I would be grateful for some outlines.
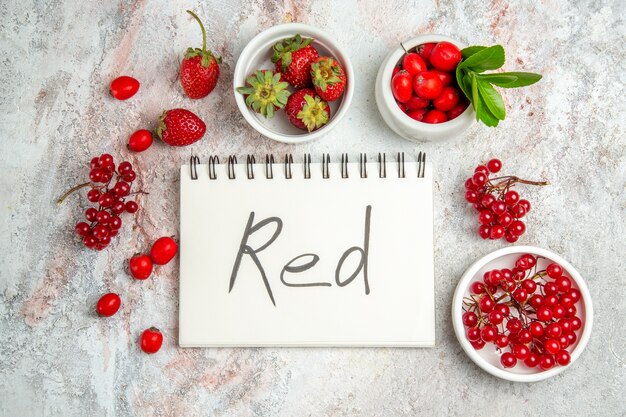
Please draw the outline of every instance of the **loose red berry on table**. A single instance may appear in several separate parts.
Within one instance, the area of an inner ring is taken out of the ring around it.
[[[134,279],[140,280],[144,280],[148,278],[151,274],[153,270],[153,264],[149,256],[143,254],[139,254],[132,257],[129,261],[129,270]]]
[[[140,337],[140,347],[144,352],[149,354],[153,354],[160,350],[163,342],[163,336],[160,330],[154,327],[144,330]]]
[[[136,94],[140,86],[139,81],[129,76],[120,76],[112,81],[110,87],[110,92],[113,97],[119,100],[125,100],[130,98]]]
[[[160,139],[167,144],[171,146],[186,146],[196,142],[202,138],[206,131],[206,125],[199,117],[189,110],[179,108],[165,111],[161,115],[156,132]]]
[[[166,264],[171,261],[177,252],[178,246],[175,240],[170,237],[161,237],[155,241],[151,248],[150,253],[150,258],[154,264],[161,265]]]
[[[127,146],[129,150],[136,152],[142,152],[148,149],[152,145],[153,141],[152,133],[148,130],[143,129],[135,132],[129,138]]]
[[[109,317],[115,314],[119,309],[121,304],[121,300],[118,294],[112,293],[107,293],[101,297],[98,301],[96,305],[96,311],[98,315],[105,317]]]

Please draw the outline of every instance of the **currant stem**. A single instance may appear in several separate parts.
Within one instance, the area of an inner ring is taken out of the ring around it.
[[[92,184],[91,182],[85,182],[87,183],[80,184],[71,188],[60,197],[57,200],[57,205],[58,205],[62,204],[65,199],[74,192],[82,188],[89,186],[93,185]]]
[[[195,19],[199,24],[202,32],[203,42],[202,49],[203,57],[206,52],[206,32],[201,20],[199,18],[193,11],[189,10],[187,10],[187,14],[188,13],[195,18]]]

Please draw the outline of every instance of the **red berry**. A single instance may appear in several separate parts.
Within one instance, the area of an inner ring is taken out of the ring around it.
[[[85,217],[89,222],[93,222],[96,221],[96,216],[97,218],[98,211],[96,208],[90,207],[85,212]]]
[[[482,329],[480,333],[483,341],[488,342],[494,341],[498,334],[496,327],[489,325],[485,325]]]
[[[151,354],[155,353],[161,348],[163,340],[163,336],[160,330],[154,327],[151,327],[143,332],[140,338],[140,346],[142,350],[146,353]]]
[[[450,110],[447,112],[448,120],[452,120],[464,113],[468,106],[468,103],[462,101]]]
[[[112,231],[120,229],[122,225],[122,221],[120,217],[116,215],[112,215],[108,223],[108,226]]]
[[[103,182],[102,181],[104,172],[103,169],[99,168],[95,168],[90,171],[89,176],[90,180],[95,183]]]
[[[491,159],[487,164],[487,166],[490,172],[492,173],[496,173],[500,171],[502,167],[502,162],[498,159]]]
[[[477,315],[473,312],[467,312],[464,313],[462,317],[463,323],[466,327],[467,326],[471,327],[476,325],[478,321]]]
[[[406,113],[408,116],[415,120],[419,121],[423,121],[424,117],[424,115],[427,113],[427,109],[417,109],[415,110],[411,110]]]
[[[533,294],[536,291],[537,285],[535,281],[531,279],[527,279],[523,281],[522,281],[521,285],[529,294]]]
[[[440,79],[441,80],[444,87],[449,86],[455,81],[455,77],[453,73],[445,72],[435,69],[431,69],[430,72],[435,73]]]
[[[176,254],[178,246],[176,242],[170,237],[161,237],[155,241],[151,248],[150,253],[150,257],[153,263],[159,265],[163,265],[168,263]]]
[[[392,71],[392,77],[400,71],[402,69],[398,66],[395,66]]]
[[[553,339],[547,339],[544,343],[544,347],[547,352],[551,354],[555,354],[556,353],[560,350],[560,347],[559,342]]]
[[[484,186],[487,182],[488,181],[488,177],[485,173],[481,172],[475,172],[472,177],[473,182],[476,186],[480,187]]]
[[[471,327],[467,329],[466,334],[467,339],[471,342],[475,342],[476,341],[481,340],[481,334],[480,330],[476,327]]]
[[[443,123],[447,121],[447,117],[446,113],[440,111],[435,109],[428,111],[424,116],[422,120],[422,122],[428,123],[431,124],[436,124]]]
[[[548,324],[545,329],[545,333],[549,338],[556,339],[561,335],[562,331],[561,326],[558,324],[553,322],[553,323]]]
[[[96,217],[96,220],[100,223],[104,225],[107,225],[111,218],[111,217],[110,213],[105,210],[100,210],[102,211],[99,211]]]
[[[421,72],[427,71],[427,66],[423,59],[416,53],[409,53],[404,55],[402,62],[403,69],[407,71],[411,76],[414,76]]]
[[[518,288],[518,289],[514,291],[513,295],[512,295],[515,300],[520,303],[524,303],[528,297],[528,292],[523,288]]]
[[[488,314],[488,318],[490,323],[495,325],[499,325],[504,320],[504,316],[500,311],[494,310]]]
[[[90,169],[98,168],[99,166],[99,157],[93,157],[90,162]]]
[[[103,194],[102,195],[99,200],[99,204],[103,207],[110,207],[114,203],[115,199],[113,195],[108,192]]]
[[[539,322],[535,321],[529,324],[529,329],[533,337],[537,338],[542,336],[543,335],[545,331],[543,326]]]
[[[503,237],[505,233],[505,230],[503,226],[499,225],[494,225],[491,227],[490,238],[490,239],[495,240],[499,239]]]
[[[88,224],[84,222],[80,222],[76,224],[75,229],[76,233],[80,236],[84,237],[89,235],[90,233],[90,228]]]
[[[438,97],[441,93],[443,89],[443,84],[440,79],[438,75],[429,71],[425,71],[420,73],[413,78],[413,88],[416,94],[423,99],[432,100]]]
[[[544,354],[540,356],[539,362],[539,366],[542,370],[546,370],[550,369],[554,366],[555,362],[553,356],[548,354]]]
[[[130,98],[137,93],[140,86],[140,82],[131,77],[127,76],[120,76],[112,81],[110,85],[110,92],[113,97],[119,100],[125,100]]]
[[[153,141],[152,133],[148,130],[143,129],[135,132],[129,138],[127,146],[129,150],[136,152],[141,152],[147,149],[152,145]]]
[[[525,225],[522,221],[518,220],[514,220],[511,224],[509,228],[510,233],[514,236],[518,237],[524,234],[524,233],[526,229]]]
[[[553,282],[549,282],[545,284],[544,283],[543,289],[545,294],[548,295],[554,295],[558,293],[558,286]]]
[[[506,212],[507,208],[506,204],[501,200],[497,200],[492,204],[491,209],[494,213],[495,214],[499,216]]]
[[[543,307],[538,308],[536,314],[538,320],[542,321],[547,322],[551,320],[553,314],[551,309],[547,307]]]
[[[497,347],[502,348],[500,349],[507,347],[509,344],[509,340],[507,336],[503,334],[499,334],[494,341]]]
[[[525,344],[531,342],[533,338],[532,334],[529,330],[525,329],[522,329],[517,335],[517,341],[520,343]]]
[[[557,286],[559,291],[562,292],[566,292],[570,290],[572,285],[571,281],[568,277],[564,276],[561,276],[554,281]]]
[[[518,318],[514,317],[510,319],[509,319],[506,324],[506,328],[512,333],[510,334],[515,334],[519,333],[522,329],[522,324],[521,322]]]
[[[571,359],[569,352],[565,350],[559,350],[555,355],[555,359],[556,363],[562,366],[566,366],[570,363]]]
[[[413,95],[409,100],[404,103],[404,104],[408,110],[411,110],[424,109],[428,107],[430,103],[430,101]]]
[[[517,363],[517,359],[513,354],[509,352],[504,352],[506,353],[503,353],[500,359],[502,366],[506,368],[510,368],[514,367]]]
[[[576,317],[572,317],[570,320],[570,323],[572,330],[579,330],[582,326],[582,322],[580,318]]]
[[[478,281],[474,281],[470,286],[470,289],[472,293],[477,294],[482,294],[485,292],[485,288],[484,284]]]
[[[490,312],[494,309],[495,303],[489,296],[483,296],[479,302],[479,306],[480,310],[486,313]]]
[[[84,237],[83,242],[86,248],[93,248],[97,245],[98,241],[94,236],[89,235]]]
[[[514,206],[518,203],[520,198],[518,193],[513,190],[509,190],[511,191],[506,192],[504,196],[504,200],[506,204],[510,207]]]
[[[521,360],[525,360],[529,355],[531,353],[529,348],[526,345],[522,344],[518,344],[513,346],[513,352],[516,358]]]
[[[484,225],[488,225],[493,222],[494,218],[493,212],[489,210],[482,210],[479,215],[479,222]]]
[[[480,202],[483,207],[488,208],[495,202],[495,198],[492,194],[488,193],[487,193],[481,198]]]
[[[524,207],[526,213],[528,213],[530,211],[531,207],[531,205],[529,201],[525,199],[520,199],[519,203],[518,204],[519,206]]]
[[[134,279],[140,280],[144,280],[148,278],[151,274],[153,270],[153,264],[150,258],[146,255],[142,254],[139,254],[132,257],[129,261],[129,270]]]
[[[448,111],[455,107],[458,103],[461,97],[459,92],[456,88],[449,86],[445,86],[442,90],[440,95],[433,100],[433,106],[437,109],[441,111]]]
[[[119,309],[121,304],[121,300],[118,294],[112,293],[107,293],[101,297],[98,301],[96,305],[96,311],[98,315],[105,317],[109,317],[115,314]]]
[[[539,362],[539,357],[536,353],[530,352],[529,354],[524,361],[524,363],[527,367],[532,368],[537,366]]]
[[[430,55],[432,51],[433,48],[435,47],[436,43],[428,43],[420,45],[416,48],[416,51],[422,58],[427,65],[430,66]]]
[[[479,339],[475,341],[471,341],[470,343],[475,350],[480,350],[485,346],[485,342],[480,339]]]
[[[138,204],[134,201],[129,201],[125,203],[125,209],[128,213],[132,213],[130,214],[137,212],[139,208]]]
[[[479,228],[479,234],[482,239],[486,239],[490,238],[491,234],[491,227],[483,224]]]
[[[396,74],[392,77],[391,85],[391,89],[394,96],[397,101],[402,102],[407,102],[411,98],[413,94],[412,87],[412,78],[410,74],[405,70],[401,70]]]
[[[436,44],[432,50],[430,56],[430,62],[433,67],[439,70],[448,72],[452,71],[456,68],[462,57],[459,48],[450,42],[443,41]]]
[[[87,199],[91,202],[98,202],[99,199],[101,195],[100,191],[97,189],[91,189],[87,194]]]

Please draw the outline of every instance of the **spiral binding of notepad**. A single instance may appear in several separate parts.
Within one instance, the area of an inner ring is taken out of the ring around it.
[[[381,178],[387,178],[387,158],[385,153],[378,153],[377,159],[378,169],[378,176]],[[219,156],[210,156],[208,160],[208,173],[209,179],[214,180],[218,178],[217,174],[216,167],[220,162]],[[287,180],[292,178],[292,166],[294,163],[293,154],[285,154],[283,164],[284,176]],[[274,169],[275,159],[273,155],[267,154],[265,157],[265,177],[269,179],[274,179]],[[248,179],[255,179],[255,171],[256,159],[254,155],[246,155],[246,174]],[[417,165],[417,178],[423,178],[425,174],[426,160],[426,154],[420,151],[416,159]],[[236,179],[236,172],[235,167],[239,161],[236,156],[230,155],[227,160],[227,174],[229,179]],[[398,152],[396,162],[399,178],[406,178],[404,152]],[[362,178],[368,178],[367,163],[367,154],[361,153],[359,157],[359,176]],[[305,152],[302,164],[304,171],[304,179],[311,179],[311,154]],[[322,177],[325,179],[330,178],[330,173],[329,166],[331,162],[330,155],[326,153],[322,155]],[[199,156],[191,156],[190,161],[190,172],[192,181],[198,179],[198,171],[197,166],[200,162]],[[341,154],[341,178],[349,178],[349,173],[348,168],[349,158],[347,153]]]

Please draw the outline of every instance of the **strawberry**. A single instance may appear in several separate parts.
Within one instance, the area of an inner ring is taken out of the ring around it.
[[[171,109],[163,112],[159,120],[159,124],[156,132],[160,139],[172,146],[187,146],[199,140],[204,136],[206,129],[206,125],[200,118],[190,111],[185,109]]]
[[[337,100],[343,94],[346,83],[346,76],[342,67],[333,57],[318,57],[311,66],[311,74],[313,85],[317,94],[324,100],[329,102]]]
[[[276,71],[283,73],[283,79],[298,89],[310,86],[311,82],[310,68],[313,61],[318,58],[319,54],[310,44],[313,40],[309,38],[303,39],[299,34],[291,38],[284,39],[273,46],[273,51],[272,62],[276,64]]]
[[[290,122],[298,128],[311,132],[327,124],[330,119],[330,108],[327,103],[320,98],[313,89],[305,88],[297,91],[290,96],[285,107],[285,111]]]
[[[273,118],[275,111],[285,107],[290,93],[287,82],[282,81],[280,73],[275,73],[270,70],[258,70],[246,79],[246,86],[237,88],[237,91],[245,96],[246,105],[267,118]]]
[[[221,63],[221,58],[213,55],[212,51],[207,51],[206,46],[206,31],[201,21],[196,14],[188,10],[187,12],[196,19],[199,24],[202,31],[203,41],[202,49],[196,48],[188,48],[182,61],[180,67],[180,81],[185,94],[192,99],[198,99],[207,96],[215,87],[217,83],[219,75],[219,63]]]

